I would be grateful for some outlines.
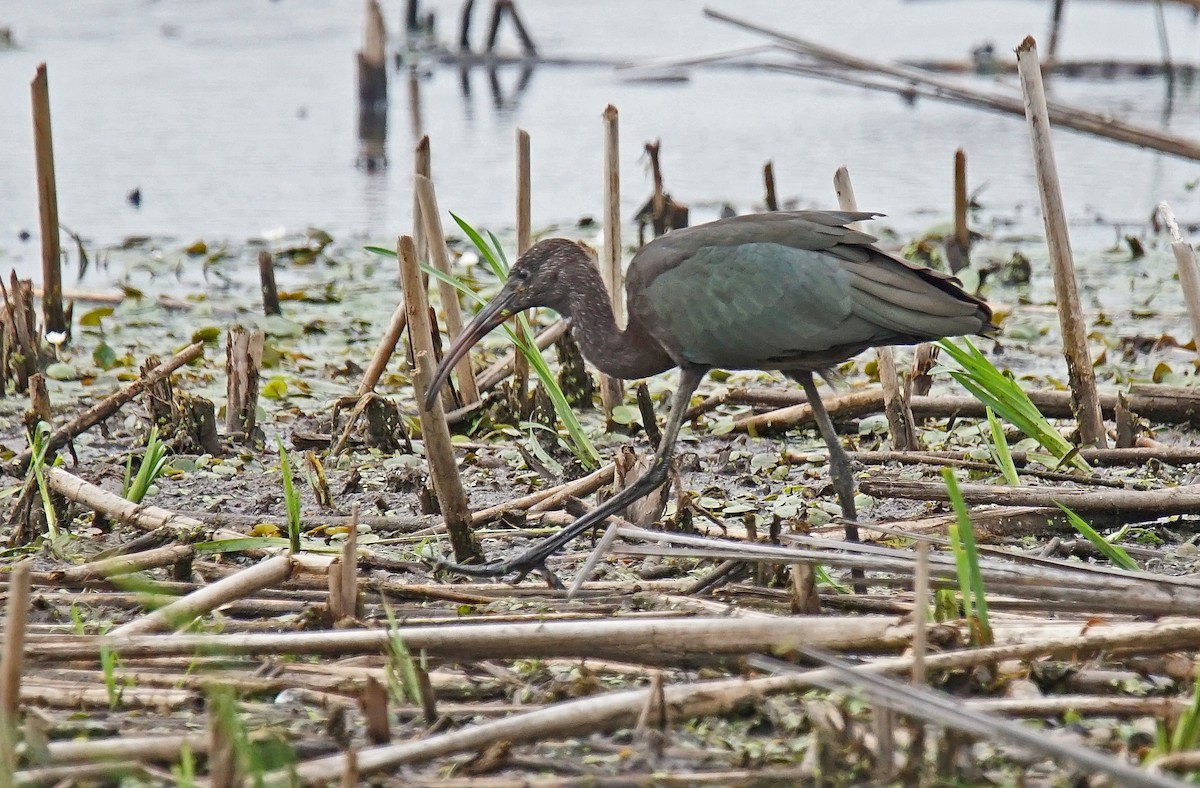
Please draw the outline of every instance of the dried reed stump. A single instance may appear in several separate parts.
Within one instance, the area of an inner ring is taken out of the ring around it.
[[[160,379],[148,386],[141,397],[153,425],[157,427],[164,441],[169,442],[176,453],[205,453],[215,455],[222,454],[216,423],[216,411],[214,403],[210,399],[176,390],[169,376]],[[146,377],[162,363],[156,356],[148,356],[141,368],[142,377]]]
[[[37,327],[37,315],[35,310],[32,280],[19,280],[14,271],[10,276],[10,284],[6,289],[1,281],[0,287],[4,300],[4,308],[0,320],[3,331],[3,354],[5,362],[2,371],[4,388],[11,379],[18,393],[27,391],[30,376],[45,368],[53,357],[41,340]]]
[[[243,442],[251,441],[255,430],[260,372],[264,342],[263,332],[257,329],[251,330],[241,326],[235,326],[230,329],[227,342],[227,398],[225,428],[227,435]]]

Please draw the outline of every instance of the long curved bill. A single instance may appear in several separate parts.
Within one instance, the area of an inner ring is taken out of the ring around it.
[[[451,345],[436,370],[425,396],[424,406],[427,411],[431,409],[442,386],[446,383],[452,370],[476,343],[514,314],[508,305],[512,298],[512,293],[506,288],[482,308]]]

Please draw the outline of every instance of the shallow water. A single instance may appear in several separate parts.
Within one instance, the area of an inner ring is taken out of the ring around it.
[[[411,85],[403,71],[392,71],[387,171],[372,174],[357,169],[355,53],[360,38],[360,3],[211,1],[204,3],[39,0],[0,8],[0,26],[10,25],[20,47],[0,53],[0,265],[32,266],[37,257],[37,222],[28,85],[38,61],[49,66],[62,223],[99,244],[133,235],[245,239],[282,227],[322,226],[337,236],[388,237],[410,229],[409,160],[416,134]],[[1041,231],[1024,120],[931,101],[908,105],[895,96],[780,74],[735,70],[694,70],[684,84],[626,83],[611,67],[540,67],[518,93],[519,69],[506,67],[497,75],[504,95],[498,106],[483,70],[469,72],[466,96],[455,68],[434,65],[416,81],[421,131],[431,134],[441,206],[484,226],[512,224],[514,132],[519,126],[532,133],[534,224],[546,225],[598,214],[601,207],[601,111],[610,101],[621,109],[624,214],[628,219],[650,190],[641,143],[661,137],[667,187],[702,219],[713,216],[722,201],[748,211],[761,197],[761,165],[773,158],[781,193],[805,206],[832,206],[831,174],[839,164],[849,166],[862,207],[882,211],[901,233],[919,233],[949,213],[952,154],[961,145],[968,151],[970,183],[993,214],[1016,219],[1018,231]],[[1018,0],[811,2],[793,4],[758,1],[713,3],[727,11],[869,57],[965,57],[973,45],[988,39],[1006,53],[1028,32],[1044,37],[1048,4]],[[639,58],[697,54],[759,43],[758,38],[702,17],[702,0],[663,3],[526,0],[519,6],[544,53]],[[1096,218],[1143,226],[1157,200],[1170,200],[1185,221],[1200,216],[1190,184],[1200,177],[1198,164],[1064,132],[1055,138],[1067,205],[1081,248],[1102,248],[1114,239],[1111,228],[1094,229]],[[1164,121],[1166,91],[1162,80],[1053,81],[1056,98],[1183,134],[1200,134],[1200,97],[1193,86],[1178,85],[1170,118]],[[1070,5],[1062,45],[1063,57],[1159,57],[1152,4],[1089,2]],[[1200,30],[1190,10],[1169,6],[1166,16],[1175,57],[1188,61],[1200,48]],[[442,37],[450,37],[459,2],[433,3]],[[384,10],[394,34],[402,4],[392,1]],[[145,198],[139,210],[124,199],[137,186]],[[987,87],[991,78],[967,77],[975,87]],[[15,240],[22,229],[36,235],[29,243]],[[474,29],[481,36],[486,14],[479,12]]]

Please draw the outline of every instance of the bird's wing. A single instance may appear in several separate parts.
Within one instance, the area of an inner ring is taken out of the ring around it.
[[[790,234],[782,232],[788,221],[745,222],[722,233],[693,234],[689,240],[678,231],[645,248],[652,253],[630,269],[630,308],[678,360],[727,368],[782,368],[830,365],[876,344],[899,344],[980,331],[989,317],[985,305],[960,291],[947,277],[911,265],[875,249],[869,236],[836,224],[851,215],[817,214],[829,221],[813,228],[807,215],[800,221],[793,215]],[[722,223],[706,226],[716,230]]]

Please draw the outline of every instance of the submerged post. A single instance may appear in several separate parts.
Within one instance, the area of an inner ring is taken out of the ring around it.
[[[1065,213],[1050,134],[1050,124],[1035,40],[1028,35],[1016,50],[1018,68],[1029,127],[1061,329],[1074,410],[1083,445],[1103,448],[1107,445],[1104,427],[1076,282]]]
[[[43,291],[42,302],[44,329],[48,332],[67,332],[63,307],[61,277],[61,256],[56,185],[46,63],[40,63],[31,86],[41,241],[42,249]]]

